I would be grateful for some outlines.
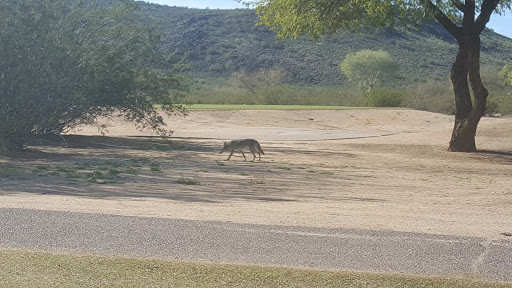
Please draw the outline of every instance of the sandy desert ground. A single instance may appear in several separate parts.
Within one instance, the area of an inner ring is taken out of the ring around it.
[[[446,151],[453,124],[453,116],[410,110],[379,109],[371,110],[285,111],[192,111],[187,118],[171,117],[166,120],[174,133],[170,140],[136,136],[152,136],[136,130],[132,124],[110,119],[104,121],[109,133],[101,137],[95,127],[84,127],[66,136],[66,147],[45,142],[31,144],[26,153],[0,158],[0,207],[9,207],[122,215],[236,222],[245,223],[399,231],[512,239],[501,233],[512,233],[512,117],[483,117],[476,137],[479,153],[452,153]],[[243,162],[242,156],[236,154],[226,162],[227,154],[218,154],[223,141],[234,138],[254,138],[259,140],[265,153],[260,162]],[[66,166],[78,173],[101,168],[103,164],[121,171],[115,183],[100,184],[65,176]],[[147,168],[154,163],[159,169]]]

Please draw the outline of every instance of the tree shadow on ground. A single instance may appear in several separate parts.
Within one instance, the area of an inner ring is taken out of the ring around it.
[[[58,135],[46,135],[34,139],[29,142],[29,146],[35,147],[40,146],[46,146],[87,149],[126,149],[148,151],[209,151],[213,149],[210,145],[179,139],[175,139],[171,137],[122,137],[100,136],[70,135],[66,135],[62,136]]]
[[[480,150],[472,154],[477,156],[486,160],[490,160],[494,162],[505,164],[512,164],[512,151],[489,150]]]
[[[313,156],[311,157],[318,156],[340,156],[350,158],[354,158],[358,157],[354,154],[335,150],[319,150],[305,149],[298,147],[294,147],[276,146],[272,146],[272,153],[287,154],[295,154]]]
[[[33,142],[24,153],[17,153],[6,158],[16,169],[0,175],[1,183],[0,194],[30,193],[45,195],[60,195],[99,198],[156,198],[183,202],[218,203],[234,200],[272,202],[283,202],[298,201],[296,197],[287,197],[283,192],[303,191],[303,185],[330,185],[331,178],[335,178],[339,181],[349,181],[352,176],[327,174],[322,176],[318,171],[305,170],[302,164],[285,163],[260,161],[253,163],[240,161],[241,155],[228,161],[215,160],[213,155],[218,155],[219,144],[213,142],[192,140],[169,141],[181,148],[166,150],[151,145],[165,141],[162,145],[168,145],[168,139],[149,139],[96,136],[66,136],[68,148],[61,147],[62,140],[59,136],[40,139]],[[102,184],[89,182],[85,179],[73,179],[66,176],[67,171],[55,176],[58,171],[66,171],[67,168],[84,170],[88,173],[99,171],[106,174],[111,170],[120,170],[125,171],[130,168],[144,170],[139,173],[129,174],[123,172],[112,182]],[[337,155],[343,157],[357,157],[352,154],[333,151],[324,151],[277,146],[273,146],[266,151],[272,154],[301,154],[310,157],[321,157]],[[179,178],[197,179],[198,185],[186,185],[178,183]],[[381,201],[378,199],[359,199],[347,197],[345,201]],[[150,171],[149,163],[157,163],[160,171]],[[139,164],[141,160],[143,168],[129,166],[134,163]],[[47,170],[41,172],[32,172],[41,166]],[[321,195],[303,196],[312,198],[325,197]]]

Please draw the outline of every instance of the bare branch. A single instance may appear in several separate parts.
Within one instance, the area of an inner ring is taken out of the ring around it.
[[[421,2],[424,7],[432,13],[434,17],[457,41],[461,41],[463,36],[462,29],[452,22],[446,14],[444,14],[442,10],[437,6],[429,0],[422,0]],[[497,0],[492,0],[495,1],[499,1]]]

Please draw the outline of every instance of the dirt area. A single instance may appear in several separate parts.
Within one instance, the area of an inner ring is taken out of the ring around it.
[[[192,111],[187,118],[172,117],[167,120],[175,138],[164,140],[148,137],[150,133],[139,133],[130,123],[105,119],[108,132],[106,137],[99,136],[95,127],[82,127],[72,135],[65,136],[65,146],[57,145],[62,139],[31,144],[26,153],[0,158],[0,207],[9,207],[123,215],[221,221],[262,224],[401,231],[511,239],[499,233],[512,232],[512,117],[484,117],[479,126],[477,141],[478,153],[452,153],[446,151],[453,124],[453,116],[408,110],[341,110],[337,111]],[[227,154],[218,154],[224,140],[251,137],[259,140],[265,153],[260,162],[243,162],[242,155],[236,154],[226,162]],[[95,172],[115,175],[109,180],[88,181]]]

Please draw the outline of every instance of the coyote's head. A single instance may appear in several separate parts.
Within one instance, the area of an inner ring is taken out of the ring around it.
[[[230,148],[230,143],[225,141],[222,148],[221,149],[219,153],[220,154],[225,151],[229,150]]]

